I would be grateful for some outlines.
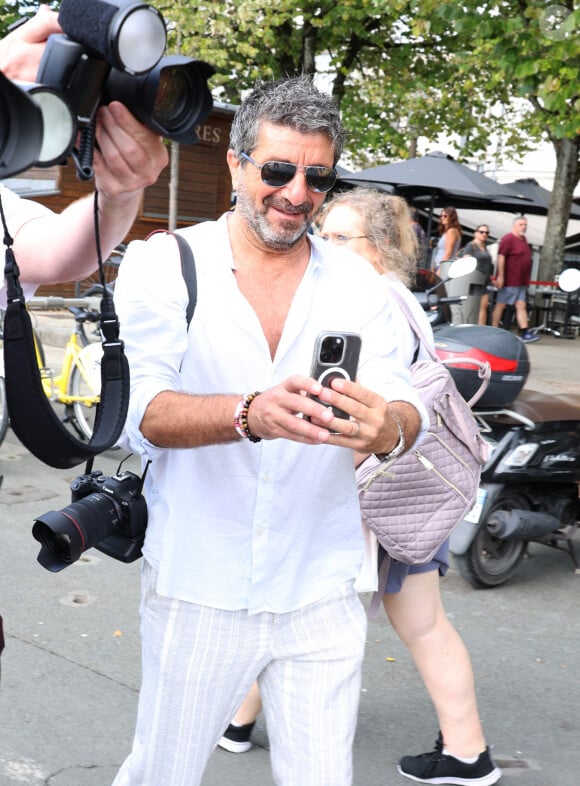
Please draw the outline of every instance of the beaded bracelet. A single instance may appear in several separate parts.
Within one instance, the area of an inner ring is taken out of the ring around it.
[[[251,403],[262,391],[255,391],[254,393],[248,394],[241,399],[236,408],[234,418],[233,424],[236,431],[242,438],[246,438],[255,443],[261,441],[261,438],[253,435],[250,430],[248,422],[248,411]]]

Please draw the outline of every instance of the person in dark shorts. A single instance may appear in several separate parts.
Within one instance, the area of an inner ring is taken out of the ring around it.
[[[539,336],[528,328],[527,297],[527,289],[530,283],[532,262],[532,250],[526,238],[527,222],[525,216],[519,216],[514,220],[511,232],[501,238],[498,251],[496,285],[498,290],[496,302],[492,315],[492,326],[498,327],[507,304],[515,307],[516,320],[522,341],[529,343],[539,340]]]

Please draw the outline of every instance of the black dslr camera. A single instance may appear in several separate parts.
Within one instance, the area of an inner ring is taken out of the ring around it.
[[[80,475],[71,482],[71,504],[59,511],[51,511],[35,519],[32,531],[34,538],[42,544],[37,560],[43,567],[52,572],[58,572],[79,559],[82,553],[92,547],[122,562],[132,562],[140,557],[147,524],[147,508],[145,499],[142,493],[143,479],[128,470],[109,477],[97,470]]]
[[[211,111],[213,104],[206,80],[215,72],[212,65],[183,56],[162,56],[166,43],[166,27],[162,15],[152,6],[136,0],[62,0],[58,19],[64,33],[49,36],[38,71],[36,85],[17,85],[0,78],[0,126],[0,178],[5,178],[33,165],[46,166],[63,163],[71,154],[80,179],[89,180],[93,177],[94,124],[98,105],[116,100],[123,102],[138,119],[157,133],[176,142],[190,144],[198,141],[195,128]],[[80,142],[75,149],[76,132],[80,130]]]

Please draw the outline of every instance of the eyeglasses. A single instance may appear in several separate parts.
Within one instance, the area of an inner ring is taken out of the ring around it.
[[[479,229],[481,230],[477,230],[477,232],[482,234],[489,235],[489,230],[483,230]]]
[[[331,242],[338,245],[344,245],[350,240],[367,238],[369,237],[365,235],[359,236],[349,236],[341,234],[335,234],[329,235],[325,234],[320,236],[323,240]]]
[[[305,172],[306,182],[311,190],[318,193],[325,193],[331,190],[336,181],[337,175],[336,170],[330,167],[313,165],[309,166],[304,166],[287,162],[273,161],[267,161],[261,164],[257,162],[244,152],[239,155],[260,170],[261,179],[264,184],[272,188],[282,188],[292,180],[298,170]]]

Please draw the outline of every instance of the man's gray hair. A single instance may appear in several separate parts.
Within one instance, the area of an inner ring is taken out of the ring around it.
[[[230,147],[238,158],[242,151],[250,155],[257,145],[260,128],[260,123],[264,121],[291,128],[303,134],[323,134],[331,141],[334,154],[334,165],[339,160],[344,146],[345,133],[340,118],[340,113],[330,96],[323,93],[315,87],[310,76],[301,76],[266,82],[258,82],[251,93],[242,103],[236,112],[232,123],[230,137]]]

